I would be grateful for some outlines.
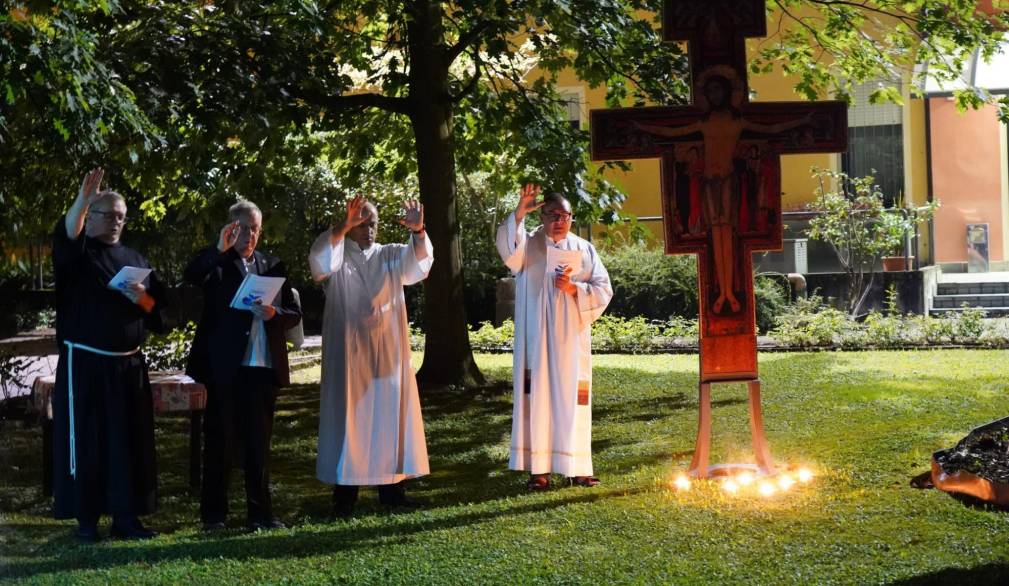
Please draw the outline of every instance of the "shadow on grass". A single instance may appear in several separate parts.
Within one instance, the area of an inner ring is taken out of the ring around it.
[[[948,568],[938,571],[892,582],[893,586],[915,586],[946,585],[950,584],[965,585],[982,584],[986,585],[999,584],[1009,584],[1009,563],[991,563],[972,568]]]
[[[315,449],[319,387],[315,384],[296,385],[281,392],[274,432],[272,475],[275,487],[274,505],[279,517],[301,526],[293,531],[247,535],[234,532],[210,536],[185,534],[151,542],[91,548],[74,546],[69,524],[31,523],[31,515],[46,516],[49,502],[39,492],[38,428],[13,430],[7,454],[19,470],[0,473],[0,510],[19,512],[18,524],[0,527],[8,535],[12,562],[0,568],[0,574],[24,576],[117,567],[125,564],[180,560],[301,558],[327,552],[391,546],[420,539],[419,534],[535,514],[569,505],[588,504],[651,490],[648,480],[620,483],[619,478],[644,466],[689,457],[695,431],[697,375],[682,371],[655,372],[629,367],[630,360],[617,367],[596,366],[596,396],[593,407],[596,430],[594,449],[605,486],[590,490],[559,490],[540,495],[526,495],[524,474],[507,471],[508,438],[511,426],[511,384],[507,381],[472,390],[448,390],[422,394],[432,475],[412,482],[410,493],[432,504],[421,513],[378,518],[368,513],[378,510],[373,491],[366,492],[359,510],[366,514],[354,521],[327,523],[330,506],[329,487],[315,480]],[[831,438],[830,448],[823,448],[822,462],[879,460],[877,452],[905,451],[923,442],[913,432],[922,426],[916,407],[897,403],[882,411],[878,397],[909,396],[905,382],[940,390],[962,382],[955,377],[927,376],[909,373],[893,384],[893,375],[883,370],[857,367],[845,372],[843,386],[831,384],[835,353],[797,357],[782,354],[761,360],[768,388],[789,392],[765,393],[772,433],[776,422],[802,420],[802,426],[780,425],[776,432],[783,442],[807,431],[815,420],[817,433]],[[158,446],[162,508],[149,524],[162,531],[197,527],[198,494],[188,491],[188,419],[174,416],[158,418]],[[997,564],[966,570],[950,569],[905,580],[906,584],[995,581],[1006,577],[1007,567]],[[241,472],[235,471],[231,488],[233,516],[245,516]],[[730,408],[745,403],[745,392],[715,394],[714,408]],[[872,390],[851,399],[835,397],[835,387],[851,395],[851,388]],[[963,424],[944,419],[938,430]],[[821,394],[811,396],[800,391],[808,386]],[[884,478],[891,472],[873,471]],[[23,496],[5,498],[17,491]]]
[[[62,555],[54,559],[8,563],[3,571],[10,577],[31,577],[74,570],[103,570],[133,563],[154,564],[179,560],[198,561],[217,559],[245,560],[311,557],[332,552],[399,545],[408,542],[414,534],[473,525],[487,521],[537,513],[570,505],[590,503],[612,497],[624,497],[644,490],[615,490],[611,491],[570,489],[565,496],[557,498],[557,492],[528,497],[532,502],[511,504],[504,510],[491,507],[483,511],[461,510],[456,514],[444,515],[416,514],[403,517],[377,527],[361,527],[354,523],[340,521],[324,526],[320,531],[312,530],[294,534],[279,532],[248,534],[232,532],[223,536],[202,534],[178,543],[160,545],[156,542],[137,542],[102,555],[102,546],[82,546],[79,551],[87,552],[82,556]],[[49,540],[42,548],[49,550],[73,547],[73,538],[66,532]],[[17,532],[27,532],[33,528],[29,525],[6,525]]]

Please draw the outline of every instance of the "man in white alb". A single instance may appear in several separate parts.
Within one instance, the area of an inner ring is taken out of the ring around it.
[[[496,242],[500,256],[516,278],[515,315],[515,341],[513,351],[513,390],[514,398],[510,469],[531,472],[528,486],[532,491],[549,488],[551,473],[562,474],[573,485],[590,487],[600,483],[593,475],[591,452],[591,323],[603,313],[612,295],[609,277],[592,243],[570,233],[572,215],[570,203],[560,194],[550,194],[538,203],[539,185],[525,185],[517,208],[498,228]],[[528,234],[522,225],[526,215],[538,209],[543,224]]]
[[[404,202],[404,218],[399,221],[413,233],[408,244],[377,244],[378,213],[374,205],[359,196],[349,201],[343,222],[321,234],[310,249],[309,261],[314,280],[323,284],[326,296],[323,330],[323,352],[317,476],[323,482],[334,485],[334,515],[350,516],[361,486],[378,486],[380,503],[390,507],[413,505],[406,498],[402,481],[430,473],[416,378],[410,363],[409,337],[403,287],[426,279],[433,261],[433,248],[424,230],[423,206],[415,201]]]

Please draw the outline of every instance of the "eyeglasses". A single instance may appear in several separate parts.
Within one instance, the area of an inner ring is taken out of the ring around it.
[[[112,211],[89,210],[90,213],[100,216],[107,222],[113,222],[119,224],[125,224],[127,221],[127,217],[125,214]]]
[[[572,221],[572,214],[567,212],[559,213],[548,213],[542,212],[541,215],[544,220],[552,222],[568,222]]]
[[[250,227],[240,223],[238,228],[239,234],[243,234],[253,236],[260,236],[262,233],[262,226]]]

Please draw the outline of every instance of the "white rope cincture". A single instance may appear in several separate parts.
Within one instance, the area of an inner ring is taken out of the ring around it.
[[[117,352],[102,350],[86,345],[64,340],[64,344],[68,347],[68,361],[67,365],[68,387],[69,435],[69,448],[70,456],[69,469],[71,477],[76,478],[76,445],[75,422],[75,414],[73,384],[73,355],[75,348],[103,356],[124,357],[134,355],[140,351],[140,347],[124,352]]]

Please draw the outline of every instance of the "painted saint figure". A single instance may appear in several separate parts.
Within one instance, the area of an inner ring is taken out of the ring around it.
[[[740,186],[734,171],[733,157],[743,131],[767,134],[777,134],[808,123],[812,117],[808,114],[795,120],[773,124],[762,124],[746,119],[737,107],[742,102],[742,93],[737,74],[728,66],[715,66],[699,76],[696,101],[707,111],[703,118],[693,123],[677,127],[672,127],[635,123],[638,128],[651,134],[664,137],[678,137],[701,133],[703,146],[703,175],[701,181],[705,218],[711,236],[715,274],[719,291],[712,309],[717,314],[721,312],[727,301],[732,312],[740,311],[740,303],[734,292],[734,261],[733,242],[738,223]]]

